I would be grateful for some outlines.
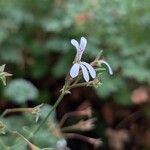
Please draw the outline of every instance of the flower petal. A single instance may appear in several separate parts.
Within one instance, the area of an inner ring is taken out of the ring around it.
[[[105,64],[108,68],[110,76],[111,74],[112,76],[113,72],[109,64],[107,64],[109,63],[104,60],[100,60],[100,63],[103,64]]]
[[[81,36],[80,43],[80,50],[83,51],[85,50],[87,42],[86,38],[82,37]]]
[[[78,52],[79,50],[79,44],[74,38],[73,40],[72,38],[71,43],[77,50]]]
[[[84,65],[85,65],[89,72],[92,78],[95,78],[96,76],[96,72],[93,67],[89,64],[85,62],[80,62]]]
[[[79,73],[80,65],[79,63],[76,63],[71,67],[70,72],[70,76],[73,78],[77,77]]]
[[[82,70],[83,76],[86,82],[90,81],[89,80],[89,74],[85,66],[81,64],[80,65]]]

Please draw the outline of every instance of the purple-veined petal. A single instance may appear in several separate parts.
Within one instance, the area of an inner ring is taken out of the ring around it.
[[[111,74],[112,76],[113,72],[109,64],[107,64],[109,63],[104,60],[100,60],[100,63],[103,64],[105,64],[108,68],[110,76]]]
[[[73,40],[72,38],[71,43],[77,50],[78,52],[79,50],[79,44],[74,38]]]
[[[89,80],[89,75],[88,71],[84,65],[80,64],[82,70],[83,76],[86,82],[90,81]]]
[[[95,78],[96,76],[96,72],[93,67],[89,64],[85,62],[80,62],[84,65],[85,65],[89,72],[92,78]]]
[[[76,63],[71,67],[70,72],[70,76],[73,78],[77,77],[79,73],[80,65],[79,63]]]
[[[87,41],[84,37],[81,37],[80,42],[80,50],[83,51],[84,51],[86,47]]]

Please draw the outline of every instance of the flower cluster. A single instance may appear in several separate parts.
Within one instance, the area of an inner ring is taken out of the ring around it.
[[[92,65],[86,62],[82,61],[81,60],[83,53],[85,50],[87,43],[87,42],[86,38],[82,37],[81,36],[80,43],[78,42],[74,39],[71,40],[71,44],[75,47],[77,52],[76,55],[75,59],[73,63],[74,63],[70,70],[70,76],[73,78],[77,77],[79,75],[80,71],[80,68],[83,74],[83,76],[86,82],[88,82],[90,79],[90,75],[94,80],[96,77],[96,72]],[[108,67],[108,70],[111,75],[113,74],[113,72],[110,66],[106,61],[102,59],[103,60],[98,60],[97,62],[99,65],[104,64]]]
[[[88,82],[90,78],[89,75],[90,75],[93,79],[96,78],[96,72],[93,67],[89,64],[85,62],[81,61],[82,55],[86,47],[87,41],[84,37],[81,37],[80,42],[79,44],[75,39],[73,39],[71,40],[71,44],[76,48],[77,52],[74,63],[70,71],[70,76],[73,78],[77,77],[79,75],[79,71],[81,67],[81,69],[83,74],[83,76],[85,80],[86,81]]]

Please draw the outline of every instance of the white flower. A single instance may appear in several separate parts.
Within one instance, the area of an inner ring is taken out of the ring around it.
[[[89,73],[91,77],[94,78],[96,77],[96,72],[93,67],[89,64],[85,62],[80,61],[82,57],[82,55],[85,49],[87,42],[87,40],[83,37],[81,37],[80,42],[80,44],[74,39],[71,40],[71,44],[75,47],[77,51],[74,63],[70,70],[70,76],[73,78],[77,77],[79,74],[80,67],[81,68],[83,75],[83,76],[85,80],[86,81],[88,82],[90,78],[89,75]]]
[[[108,61],[107,63],[106,61],[102,59],[102,60],[99,61],[100,64],[105,64],[108,68],[109,74],[112,75],[113,73],[113,72],[109,64],[108,65]]]

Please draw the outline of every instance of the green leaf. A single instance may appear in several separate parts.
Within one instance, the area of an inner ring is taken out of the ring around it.
[[[20,104],[24,104],[27,100],[35,100],[38,96],[38,90],[31,82],[24,79],[14,79],[16,80],[12,80],[5,89],[4,91],[4,95],[10,100]]]

